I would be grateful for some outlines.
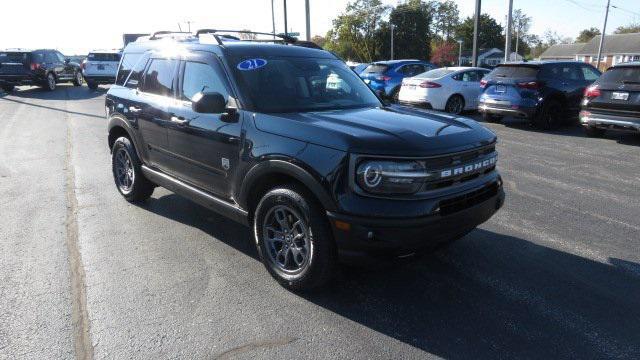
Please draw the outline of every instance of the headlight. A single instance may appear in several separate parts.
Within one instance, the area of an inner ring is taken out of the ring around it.
[[[356,181],[360,188],[367,192],[377,194],[409,194],[417,192],[422,185],[426,176],[424,166],[418,162],[414,161],[392,161],[371,160],[364,161],[357,166],[356,173]]]

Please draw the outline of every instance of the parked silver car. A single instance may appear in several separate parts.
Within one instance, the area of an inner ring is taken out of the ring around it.
[[[97,50],[89,53],[81,65],[83,75],[87,84],[90,89],[96,89],[99,84],[113,84],[115,81],[117,71],[121,56],[121,50]]]

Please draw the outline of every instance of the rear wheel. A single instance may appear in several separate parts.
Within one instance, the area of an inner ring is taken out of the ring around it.
[[[292,290],[308,290],[319,287],[325,284],[333,277],[337,264],[337,252],[329,223],[322,208],[308,192],[300,186],[293,184],[288,184],[275,188],[264,195],[256,208],[253,223],[254,235],[260,257],[264,265],[271,275],[283,286]]]
[[[15,87],[15,85],[5,84],[1,85],[1,87],[6,93],[11,92]]]
[[[587,127],[584,127],[585,134],[589,137],[602,137],[606,131],[605,129],[602,129],[590,126],[585,126]]]
[[[559,101],[554,99],[551,99],[545,102],[538,114],[534,117],[533,122],[536,127],[546,130],[558,128],[561,124],[563,120],[562,118],[563,112],[562,105]]]
[[[87,86],[92,90],[96,90],[98,88],[98,84],[96,82],[92,81],[87,81]]]
[[[131,142],[127,137],[120,137],[114,143],[112,150],[112,171],[117,189],[128,202],[138,202],[146,200],[152,195],[155,186],[147,179],[144,176],[141,169],[141,163]]]
[[[393,90],[390,97],[392,102],[394,103],[398,103],[399,101],[399,93],[400,89],[398,88],[397,88]]]
[[[488,113],[484,112],[483,114],[482,112],[482,120],[485,122],[492,122],[497,123],[501,122],[502,118],[503,117],[499,115],[495,115]]]
[[[73,82],[72,80],[74,86],[81,86],[83,82],[83,77],[81,72],[79,71],[78,70],[75,74]]]
[[[453,95],[448,99],[446,104],[445,107],[445,111],[449,113],[455,114],[457,115],[462,113],[464,109],[465,104],[464,99],[462,96],[458,95]]]
[[[46,80],[44,85],[46,90],[50,91],[54,91],[56,88],[56,79],[53,73],[48,73],[46,77]]]

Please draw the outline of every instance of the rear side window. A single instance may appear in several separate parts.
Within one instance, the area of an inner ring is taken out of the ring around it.
[[[441,69],[436,69],[428,71],[418,75],[418,76],[415,77],[422,78],[428,78],[433,79],[440,78],[447,75],[455,72],[455,70],[448,69],[444,68],[439,68]]]
[[[144,76],[143,91],[149,93],[164,96],[171,96],[173,93],[173,83],[176,65],[176,61],[168,59],[153,59],[150,64]]]
[[[29,60],[29,53],[23,52],[0,52],[0,64],[5,63],[20,63],[24,64],[28,62]]]
[[[90,53],[87,57],[88,61],[100,61],[115,62],[119,62],[120,60],[120,54],[114,53]]]
[[[598,79],[600,77],[600,73],[593,68],[589,66],[581,66],[581,69],[583,74],[584,80],[590,81],[594,81]]]
[[[58,62],[58,58],[57,57],[54,53],[50,52],[46,52],[44,55],[45,61],[47,63],[56,63]]]
[[[119,68],[117,75],[116,82],[117,85],[124,85],[125,82],[131,71],[138,62],[142,58],[142,54],[136,53],[128,53],[123,56]]]
[[[490,73],[492,77],[518,78],[533,78],[537,76],[539,69],[538,67],[530,66],[498,66]]]
[[[363,70],[363,73],[383,73],[387,71],[389,67],[388,65],[382,64],[372,64],[368,66]]]
[[[584,79],[581,72],[578,67],[573,64],[555,64],[545,66],[541,73],[541,77],[545,79],[553,79],[576,80],[582,80]]]
[[[228,92],[224,80],[220,75],[221,74],[208,64],[189,61],[185,63],[182,91],[182,98],[185,100],[191,100],[196,93],[201,92],[217,92],[223,95],[225,99],[228,98]]]
[[[624,82],[633,83],[640,83],[640,67],[628,67],[619,67],[613,68],[604,73],[600,78],[599,83],[615,83],[620,84]]]

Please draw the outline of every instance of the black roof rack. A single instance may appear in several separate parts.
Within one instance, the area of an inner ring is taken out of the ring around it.
[[[220,45],[222,43],[221,38],[233,38],[217,33],[230,33],[245,34],[262,35],[273,36],[279,38],[281,42],[294,44],[298,42],[297,38],[292,36],[281,34],[276,34],[265,32],[257,32],[245,30],[236,30],[214,29],[200,29],[194,34],[198,37],[203,34],[210,34],[214,36]],[[273,42],[273,40],[250,40],[252,41],[269,42]]]
[[[191,32],[175,31],[155,31],[149,38],[149,40],[157,40],[162,38],[162,35],[185,34],[193,35],[192,34]]]

